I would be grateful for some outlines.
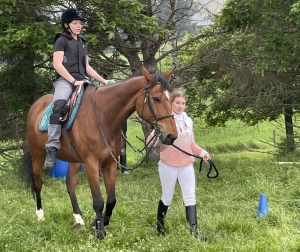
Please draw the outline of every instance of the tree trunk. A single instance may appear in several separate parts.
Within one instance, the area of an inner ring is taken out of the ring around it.
[[[284,118],[285,122],[286,138],[287,147],[290,152],[294,152],[296,149],[294,136],[293,123],[293,117],[292,119],[293,113],[293,109],[291,105],[286,105],[284,108]]]
[[[159,159],[159,154],[160,150],[159,148],[159,144],[156,145],[151,148],[149,147],[146,149],[147,157],[146,161],[148,162],[151,161],[158,161]],[[147,122],[143,121],[141,123],[145,139],[147,139],[152,130],[150,126]]]

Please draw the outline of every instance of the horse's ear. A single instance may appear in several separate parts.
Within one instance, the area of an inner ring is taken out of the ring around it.
[[[143,64],[142,67],[142,72],[145,78],[147,79],[148,83],[152,81],[153,77],[152,76],[149,72],[144,66]]]
[[[176,67],[174,68],[168,72],[163,75],[166,77],[169,81],[171,77],[174,72]]]

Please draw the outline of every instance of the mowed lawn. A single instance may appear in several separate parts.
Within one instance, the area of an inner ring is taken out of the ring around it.
[[[84,171],[79,173],[78,180],[78,198],[86,225],[83,230],[73,230],[74,221],[70,201],[66,191],[64,179],[52,179],[49,174],[44,173],[44,187],[42,192],[45,221],[39,223],[35,214],[35,202],[30,194],[19,182],[14,173],[16,162],[11,162],[11,170],[0,171],[0,251],[132,251],[300,251],[300,241],[299,237],[300,215],[300,165],[294,163],[282,165],[277,161],[298,161],[297,154],[286,156],[275,156],[268,153],[275,153],[272,140],[274,127],[269,123],[262,124],[257,127],[249,127],[239,122],[230,122],[226,128],[203,129],[200,122],[195,121],[195,138],[199,144],[209,150],[219,171],[219,178],[211,179],[206,177],[209,167],[206,163],[199,173],[199,159],[195,163],[197,186],[198,223],[201,236],[208,238],[206,243],[194,238],[190,235],[179,187],[177,185],[174,197],[166,218],[167,234],[164,238],[157,235],[155,223],[156,219],[156,210],[161,191],[157,170],[157,162],[145,163],[127,175],[118,172],[116,189],[117,203],[109,225],[106,229],[107,233],[106,239],[102,242],[96,239],[93,228],[89,225],[95,216],[92,206],[91,194]],[[128,141],[139,148],[143,145],[135,136],[143,137],[140,126],[129,119]],[[269,213],[268,217],[256,218],[261,193],[266,193]],[[128,148],[128,166],[134,167],[142,156]],[[104,198],[106,197],[102,178],[99,177]]]

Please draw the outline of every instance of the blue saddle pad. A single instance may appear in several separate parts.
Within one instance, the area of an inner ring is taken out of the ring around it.
[[[82,99],[84,91],[84,87],[83,89],[82,87],[77,97],[76,103],[67,120],[63,123],[62,127],[65,127],[67,131],[71,129],[74,122],[76,118]],[[48,130],[48,126],[50,118],[50,113],[51,115],[54,103],[55,102],[51,102],[47,107],[43,113],[40,119],[38,126],[39,130],[43,132],[47,132]]]

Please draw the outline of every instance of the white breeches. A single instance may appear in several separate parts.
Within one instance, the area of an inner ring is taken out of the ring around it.
[[[160,161],[158,167],[159,175],[161,183],[162,191],[162,195],[161,199],[164,205],[170,205],[172,201],[177,180],[178,180],[181,190],[184,203],[185,207],[186,206],[196,205],[195,188],[195,173],[194,168],[192,163],[184,167],[177,167],[169,166]]]

